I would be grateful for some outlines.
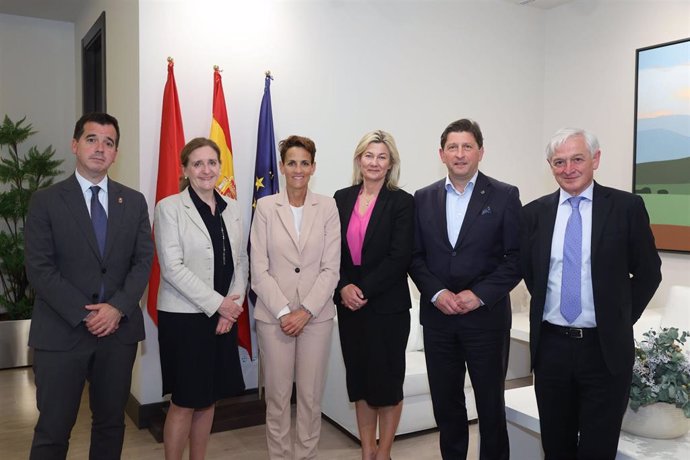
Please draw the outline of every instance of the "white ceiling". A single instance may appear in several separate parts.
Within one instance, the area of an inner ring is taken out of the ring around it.
[[[7,14],[40,18],[53,20],[74,22],[78,11],[87,0],[0,0],[0,13]],[[503,0],[507,2],[547,10],[575,0]]]
[[[570,3],[575,0],[503,0],[510,3],[537,8],[545,10],[557,7],[566,3]]]
[[[55,21],[63,21],[74,22],[78,11],[87,0],[0,0],[0,13],[44,19],[51,19]],[[575,0],[503,0],[506,2],[547,10]]]
[[[0,0],[0,13],[5,14],[34,17],[44,19],[72,22],[74,22],[78,11],[87,0]]]

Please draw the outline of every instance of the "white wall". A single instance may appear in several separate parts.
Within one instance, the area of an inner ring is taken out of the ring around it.
[[[627,190],[631,189],[635,49],[690,36],[690,3],[683,1],[579,1],[547,11],[513,5],[499,0],[431,1],[274,1],[94,0],[87,2],[75,24],[0,14],[0,111],[15,118],[26,113],[40,132],[30,141],[44,147],[51,142],[69,161],[64,165],[68,173],[75,167],[69,147],[74,120],[81,111],[80,40],[103,10],[107,10],[107,110],[119,118],[123,134],[118,161],[111,171],[113,178],[140,189],[153,204],[160,125],[161,98],[166,75],[166,56],[173,56],[187,138],[209,134],[213,64],[222,67],[234,148],[238,190],[248,221],[259,107],[263,88],[263,72],[269,68],[275,76],[272,88],[277,139],[296,133],[312,137],[317,142],[317,172],[312,184],[315,191],[329,195],[349,182],[352,150],[360,136],[369,129],[386,129],[396,137],[402,156],[402,185],[411,192],[445,174],[437,156],[438,136],[447,123],[464,115],[476,119],[484,129],[486,154],[481,167],[486,173],[520,186],[523,203],[556,189],[543,157],[543,146],[551,133],[564,124],[590,128],[600,136],[603,154],[597,181]],[[148,338],[139,351],[132,392],[142,404],[161,400],[156,328],[147,322]],[[670,284],[690,284],[690,256],[662,253],[664,281],[651,306],[663,306]]]
[[[545,52],[546,63],[545,72],[543,125],[542,135],[545,142],[559,128],[565,126],[585,127],[596,133],[601,143],[602,155],[600,167],[595,176],[600,183],[625,190],[632,191],[633,147],[636,49],[690,37],[690,1],[615,1],[599,2],[577,1],[548,11],[546,15]],[[690,285],[690,256],[686,254],[661,253],[663,281],[649,307],[659,307],[665,304],[670,286],[676,284]],[[532,186],[522,190],[522,196],[536,197],[556,189],[540,149],[536,154],[533,176],[549,178],[546,184],[536,181]]]
[[[486,135],[483,169],[491,175],[526,187],[529,171],[513,157],[535,150],[540,144],[543,72],[542,11],[517,7],[498,1],[440,3],[436,2],[366,2],[228,1],[224,2],[144,0],[140,1],[140,49],[141,189],[153,202],[158,153],[162,95],[166,77],[166,57],[173,56],[186,138],[209,135],[214,64],[221,66],[232,137],[239,200],[244,207],[246,228],[250,217],[258,117],[265,72],[269,68],[275,77],[272,87],[273,112],[277,141],[295,133],[313,138],[317,146],[317,172],[311,183],[313,191],[329,195],[350,183],[352,150],[364,132],[385,128],[395,136],[402,156],[402,184],[410,193],[446,174],[437,154],[440,133],[450,121],[466,116],[478,120]],[[156,329],[147,324],[147,345],[155,346]],[[246,374],[248,386],[256,386],[255,375]],[[143,401],[158,397],[152,392]]]
[[[263,72],[269,68],[275,77],[272,87],[274,118],[277,140],[295,133],[310,136],[317,142],[317,170],[311,189],[328,195],[349,184],[352,150],[364,132],[381,128],[395,135],[402,157],[402,185],[411,192],[443,176],[444,170],[437,157],[438,137],[447,123],[462,116],[476,119],[484,129],[486,154],[481,169],[490,175],[519,186],[525,203],[556,188],[543,157],[543,147],[550,134],[561,125],[581,125],[599,133],[604,153],[598,181],[627,190],[631,187],[635,48],[690,36],[690,5],[686,2],[639,1],[577,2],[547,11],[495,1],[362,1],[316,2],[256,0],[252,2],[224,1],[140,0],[139,83],[141,189],[153,202],[159,140],[161,102],[168,56],[173,56],[186,137],[208,136],[211,114],[213,65],[221,66],[232,134],[239,199],[249,219],[259,106],[263,87]],[[689,256],[664,254],[664,283],[652,306],[662,305],[669,284],[689,284]],[[155,336],[155,328],[147,329],[150,339]]]
[[[270,69],[275,77],[272,87],[274,116],[277,140],[296,133],[313,137],[317,146],[317,170],[312,189],[328,195],[348,184],[351,172],[351,156],[356,143],[366,131],[383,128],[395,135],[402,155],[402,183],[410,192],[445,174],[437,155],[439,134],[450,121],[467,115],[478,120],[486,133],[486,153],[483,168],[488,173],[527,187],[529,171],[513,158],[540,148],[543,74],[542,11],[493,1],[444,3],[414,2],[236,2],[194,2],[142,0],[140,11],[141,29],[140,52],[140,95],[141,137],[141,171],[151,171],[149,182],[142,174],[142,186],[148,197],[154,195],[161,108],[167,56],[173,57],[187,139],[209,133],[212,97],[212,68],[215,63],[222,68],[234,148],[239,196],[249,216],[259,107],[265,70]]]
[[[74,57],[74,23],[62,22],[0,14],[0,118],[7,114],[15,122],[25,116],[37,132],[20,146],[20,153],[26,153],[29,147],[36,145],[41,151],[51,145],[56,149],[56,158],[65,160],[61,168],[68,176],[74,169],[74,156],[71,152],[71,140],[75,116]]]

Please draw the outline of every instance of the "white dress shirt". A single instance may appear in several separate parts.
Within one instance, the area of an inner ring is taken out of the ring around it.
[[[579,203],[579,208],[582,219],[582,256],[581,279],[581,294],[582,312],[571,325],[563,316],[560,311],[564,239],[567,222],[572,212],[572,207],[567,200],[572,196],[561,189],[552,240],[549,273],[543,316],[543,320],[553,324],[572,327],[596,327],[591,271],[592,206],[593,188],[593,182],[580,194],[584,199]]]
[[[108,178],[107,174],[98,184],[94,184],[79,174],[79,172],[75,170],[75,176],[79,184],[83,194],[89,214],[91,214],[91,202],[92,192],[90,188],[91,186],[96,185],[100,187],[99,195],[98,198],[106,213],[106,217],[108,214]]]

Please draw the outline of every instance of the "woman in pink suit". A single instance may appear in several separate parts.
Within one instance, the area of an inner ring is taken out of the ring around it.
[[[285,178],[285,191],[258,200],[251,230],[251,283],[257,298],[254,312],[266,393],[266,425],[268,449],[271,459],[316,459],[321,423],[321,404],[335,309],[332,297],[339,277],[340,255],[340,223],[335,203],[332,198],[312,193],[307,187],[315,168],[315,145],[309,138],[291,136],[279,143],[281,160],[279,169]],[[293,450],[290,434],[290,402],[293,380],[296,384],[297,398],[296,434]]]

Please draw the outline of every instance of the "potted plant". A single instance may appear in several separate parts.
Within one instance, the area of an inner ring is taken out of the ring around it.
[[[19,154],[19,146],[35,133],[31,124],[26,122],[26,116],[15,123],[6,115],[0,129],[0,295],[0,319],[9,320],[0,323],[13,323],[30,318],[35,294],[28,281],[24,265],[24,238],[23,233],[30,197],[34,191],[52,184],[54,178],[62,172],[58,169],[63,161],[54,159],[55,151],[51,145],[42,151],[33,145],[23,154]],[[2,331],[3,338],[15,336],[24,343],[17,343],[15,350],[11,344],[8,352],[16,355],[18,350],[26,348],[25,333],[13,330]],[[0,368],[12,367],[12,362],[0,355]],[[12,327],[28,331],[28,324],[7,324],[4,328]],[[21,362],[13,365],[27,365]]]
[[[690,361],[687,353],[683,348],[690,333],[686,331],[679,333],[678,328],[663,328],[659,331],[651,330],[643,334],[644,339],[636,343],[629,406],[623,421],[623,430],[642,436],[665,439],[681,436],[689,430],[686,418],[690,418]]]

